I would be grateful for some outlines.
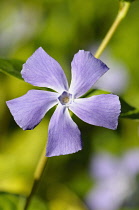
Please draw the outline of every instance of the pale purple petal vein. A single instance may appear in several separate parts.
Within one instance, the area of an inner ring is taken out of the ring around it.
[[[33,54],[26,62],[23,66],[23,68],[21,72],[22,76],[26,82],[27,82],[33,85],[41,87],[45,87],[50,88],[58,92],[61,92],[65,90],[68,90],[68,83],[65,74],[60,65],[57,61],[50,56],[49,56],[41,47],[37,49]]]
[[[93,125],[100,126],[111,129],[116,129],[118,124],[118,119],[120,112],[120,108],[121,108],[118,96],[111,94],[100,94],[102,95],[91,96],[93,97],[85,98],[75,99],[73,103],[70,105],[69,109],[76,115],[81,119],[86,122]]]
[[[77,125],[75,123],[71,118],[69,113],[68,109],[60,104],[59,104],[56,109],[50,121],[49,127],[48,130],[48,136],[47,151],[46,156],[50,157],[51,156],[65,155],[66,154],[74,153],[82,149],[81,135]]]
[[[70,87],[69,92],[73,94],[74,94],[75,98],[77,98],[81,96],[87,92],[94,84],[109,68],[100,60],[95,58],[90,52],[82,50],[78,50],[80,51],[76,54],[74,56],[73,60],[71,64],[72,68],[72,78]]]
[[[6,102],[8,107],[16,122],[23,130],[30,130],[34,128],[42,119],[48,110],[58,103],[57,99],[58,95],[58,93],[40,90],[30,90],[24,95],[20,97]]]

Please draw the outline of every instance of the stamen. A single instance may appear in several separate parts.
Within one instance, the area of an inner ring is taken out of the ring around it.
[[[69,97],[65,97],[62,99],[63,103],[68,103],[69,101]]]

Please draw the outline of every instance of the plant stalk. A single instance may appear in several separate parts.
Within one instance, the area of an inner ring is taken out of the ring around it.
[[[38,186],[38,184],[43,174],[46,164],[48,158],[45,156],[46,150],[46,148],[42,153],[41,157],[38,163],[36,170],[34,174],[34,178],[32,188],[30,193],[26,200],[24,208],[24,210],[27,210],[32,198],[35,193]]]
[[[106,35],[99,47],[95,54],[95,57],[98,58],[99,58],[102,53],[108,44],[110,40],[115,32],[117,28],[121,22],[125,17],[127,13],[131,3],[129,2],[120,2],[119,9],[118,13],[112,25]]]

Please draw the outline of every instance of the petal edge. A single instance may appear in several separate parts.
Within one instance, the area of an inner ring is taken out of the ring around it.
[[[58,93],[51,92],[47,91],[39,90],[29,90],[26,94],[20,97],[6,102],[7,105],[17,124],[24,130],[30,130],[37,126],[40,122],[48,110],[57,104],[57,99]]]
[[[94,84],[109,68],[100,60],[94,57],[89,51],[79,50],[79,52],[75,54],[71,64],[72,68],[72,78],[70,87],[69,92],[73,94],[74,94],[75,98],[77,98],[85,94]]]
[[[27,60],[25,64],[23,64],[23,68],[21,72],[23,79],[27,82],[35,86],[41,87],[45,87],[50,88],[58,92],[61,92],[68,89],[68,83],[64,72],[62,68],[59,63],[45,52],[42,47],[39,47]]]
[[[75,99],[73,103],[69,106],[69,109],[82,120],[88,123],[93,125],[100,126],[114,130],[117,128],[118,122],[118,118],[120,114],[121,105],[120,104],[119,97],[115,95],[111,94],[100,94],[102,95],[91,96],[93,97],[85,98]]]
[[[59,104],[56,109],[50,121],[48,135],[47,151],[46,155],[47,157],[63,155],[69,154],[77,152],[82,149],[81,136],[80,132],[77,126],[73,120],[71,118],[68,109],[63,106]]]

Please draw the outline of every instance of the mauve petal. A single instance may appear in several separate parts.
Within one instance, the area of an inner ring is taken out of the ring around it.
[[[57,99],[58,95],[58,93],[40,90],[30,90],[24,95],[20,97],[6,102],[8,107],[16,122],[23,130],[30,130],[34,128],[37,124],[39,124],[42,119],[48,110],[58,103]]]
[[[87,92],[93,85],[109,68],[100,60],[95,58],[90,52],[82,50],[80,50],[76,55],[75,53],[73,60],[71,64],[72,68],[72,78],[70,87],[69,92],[73,94],[76,98],[81,96]]]
[[[26,62],[23,66],[23,68],[21,72],[22,76],[26,82],[27,82],[33,85],[41,87],[47,87],[55,90],[59,92],[61,92],[65,90],[68,90],[68,83],[65,75],[64,72],[58,62],[50,56],[49,56],[41,47],[37,49],[33,54]]]
[[[118,124],[118,117],[120,113],[120,104],[119,97],[115,95],[111,94],[100,94],[102,95],[91,96],[93,97],[76,99],[74,101],[69,107],[70,110],[81,119],[86,122],[93,125],[105,127],[111,129],[116,129]]]
[[[119,169],[119,163],[117,158],[112,155],[111,155],[107,153],[101,153],[99,154],[94,157],[93,156],[91,167],[91,173],[95,178],[99,180],[110,179],[112,177],[114,177]]]
[[[138,174],[139,172],[139,149],[137,148],[130,150],[125,153],[121,161],[121,165],[128,173],[130,175],[134,176]]]
[[[77,126],[73,120],[71,118],[68,110],[66,107],[59,104],[56,109],[50,121],[49,128],[48,138],[47,151],[46,155],[47,157],[56,156],[74,153],[82,149],[81,136],[80,132]]]

